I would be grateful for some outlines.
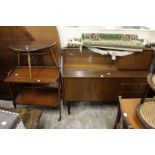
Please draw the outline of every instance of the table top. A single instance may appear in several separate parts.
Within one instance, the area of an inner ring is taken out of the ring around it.
[[[29,69],[29,67],[25,66],[22,66],[14,68],[11,72],[4,80],[5,82],[14,83],[34,83],[49,84],[56,83],[60,72],[56,67],[46,66],[41,67],[39,66],[34,67],[33,65],[32,70],[32,78],[30,78]]]
[[[136,115],[136,111],[135,111],[137,106],[140,102],[140,98],[135,98],[133,99],[121,99],[120,105],[121,109],[122,114],[123,113],[126,113],[129,121],[133,128],[134,129],[143,129],[144,127],[138,119]]]
[[[30,51],[28,52],[34,52],[40,50],[41,50],[52,47],[53,46],[57,43],[56,42],[46,41],[18,41],[20,42],[15,42],[10,45],[10,49],[15,50],[13,51],[24,52]]]

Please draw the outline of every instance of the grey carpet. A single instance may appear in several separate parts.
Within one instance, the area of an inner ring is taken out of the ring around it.
[[[45,108],[43,107],[41,108],[43,112],[42,114],[38,128],[43,129],[109,129],[113,128],[115,122],[117,110],[117,106],[112,104],[101,104],[93,105],[88,103],[84,103],[80,102],[81,103],[73,103],[71,106],[71,113],[69,116],[67,112],[67,107],[66,105],[62,106],[62,119],[59,123],[58,119],[59,115],[58,110],[57,108]],[[12,108],[13,106],[11,101],[2,101],[1,99],[0,104],[1,107]],[[18,107],[22,107],[24,106],[18,105]]]

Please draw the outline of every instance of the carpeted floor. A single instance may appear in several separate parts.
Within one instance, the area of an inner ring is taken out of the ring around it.
[[[117,106],[113,104],[97,104],[93,105],[88,103],[84,103],[80,102],[81,103],[73,103],[71,106],[71,113],[69,116],[67,112],[67,107],[66,105],[62,106],[62,119],[59,123],[58,119],[59,115],[58,110],[57,108],[44,108],[46,107],[39,108],[43,111],[38,128],[41,129],[108,129],[113,128],[115,122],[117,111]],[[13,106],[11,101],[2,101],[1,99],[0,104],[1,107],[12,108]],[[18,105],[18,106],[19,108],[24,106]]]

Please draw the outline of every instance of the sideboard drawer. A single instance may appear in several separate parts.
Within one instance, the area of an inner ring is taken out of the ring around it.
[[[120,83],[120,86],[119,84],[118,90],[123,91],[135,91],[144,90],[146,86],[146,83]]]
[[[128,98],[131,97],[137,97],[135,98],[139,97],[143,97],[142,96],[145,90],[147,84],[145,83],[137,83],[133,82],[135,83],[120,83],[119,88],[118,86],[117,96],[120,96]]]

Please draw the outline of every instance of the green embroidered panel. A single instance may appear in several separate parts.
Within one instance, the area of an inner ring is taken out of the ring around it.
[[[143,51],[144,46],[142,42],[142,41],[139,40],[137,35],[133,34],[118,34],[94,33],[83,33],[81,37],[81,41],[83,46],[94,47],[101,48],[118,49],[122,50],[137,51]]]

